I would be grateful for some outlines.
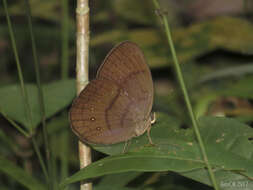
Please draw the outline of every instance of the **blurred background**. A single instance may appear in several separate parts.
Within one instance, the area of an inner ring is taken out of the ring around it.
[[[156,11],[151,0],[109,0],[105,1],[94,0],[90,2],[90,40],[89,73],[90,81],[94,78],[98,68],[107,54],[113,46],[120,42],[128,40],[137,43],[143,51],[151,70],[154,82],[155,90],[154,111],[167,113],[181,121],[182,127],[187,127],[190,122],[174,72],[172,58],[159,14],[167,14],[178,58],[180,62],[187,87],[197,116],[206,115],[213,115],[235,117],[241,121],[251,125],[253,120],[252,100],[253,96],[253,37],[252,33],[253,29],[253,2],[248,0],[190,0],[160,0],[162,10]],[[64,18],[63,1],[53,0],[30,0],[31,11],[41,73],[41,79],[43,84],[61,79],[61,74],[63,58],[69,62],[68,71],[68,78],[75,78],[75,58],[76,54],[75,39],[75,13],[76,1],[69,1],[67,10],[68,15],[67,19],[68,25],[67,30],[63,30]],[[64,151],[68,156],[64,159],[68,161],[69,173],[77,171],[79,167],[77,148],[77,139],[70,130],[66,111],[69,107],[59,112],[48,120],[48,128],[50,125],[50,142],[52,146],[56,167],[60,168]],[[31,172],[38,170],[35,174],[40,177],[42,175],[30,141],[15,130],[4,117],[0,117],[1,146],[0,154],[11,159]],[[25,83],[35,83],[35,76],[29,30],[23,1],[17,0],[8,1],[8,7],[12,22]],[[0,88],[18,83],[18,76],[10,40],[4,9],[1,0],[0,5]],[[149,174],[144,174],[129,186],[144,182],[149,185],[154,185],[160,189],[167,189],[164,184],[168,179],[166,174],[157,175]],[[170,174],[171,184],[180,189],[193,189],[197,187],[203,189],[211,189],[209,187],[174,174]],[[19,189],[23,188],[10,178],[0,173],[0,186],[7,187],[11,189]],[[68,39],[67,59],[62,56],[63,38]],[[95,151],[93,156],[96,160],[105,156]],[[75,190],[79,185],[71,187]],[[68,137],[60,136],[67,133]],[[7,134],[9,140],[4,139]],[[37,139],[42,139],[40,134]],[[63,144],[67,145],[62,149]]]

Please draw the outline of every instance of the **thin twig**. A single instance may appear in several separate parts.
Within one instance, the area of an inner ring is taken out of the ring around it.
[[[197,121],[194,113],[192,107],[188,93],[186,89],[185,83],[183,77],[179,63],[177,57],[172,38],[166,15],[162,14],[161,15],[162,19],[165,29],[168,41],[171,51],[174,63],[174,65],[179,82],[181,88],[183,93],[185,102],[192,121],[193,127],[198,141],[200,146],[201,151],[204,161],[206,165],[212,182],[215,189],[217,190],[219,189],[213,172],[210,164],[208,160],[208,159],[204,144],[199,131]],[[157,0],[153,0],[154,6],[155,4],[156,9],[160,10],[160,6]]]
[[[76,18],[77,30],[77,37],[76,41],[77,51],[76,69],[77,85],[77,94],[79,94],[84,88],[88,82],[88,66],[89,44],[89,4],[88,6],[89,1],[87,0],[77,0]],[[79,140],[79,150],[80,168],[83,168],[91,163],[91,152],[90,148],[81,142]],[[92,185],[91,183],[87,183],[81,182],[81,190],[90,190],[92,189]]]

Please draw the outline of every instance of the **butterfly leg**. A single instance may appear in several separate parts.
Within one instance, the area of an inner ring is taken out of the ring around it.
[[[152,140],[150,133],[151,129],[151,125],[150,125],[147,130],[147,134],[150,145],[155,146],[155,145]]]
[[[131,143],[131,140],[126,140],[128,141],[125,141],[124,147],[122,152],[123,154],[127,152],[127,150],[129,147]]]

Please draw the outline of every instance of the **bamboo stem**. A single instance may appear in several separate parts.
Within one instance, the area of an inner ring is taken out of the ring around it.
[[[77,32],[77,37],[76,41],[77,49],[76,72],[77,81],[77,94],[79,94],[84,88],[88,83],[88,66],[89,44],[89,4],[88,6],[89,1],[87,0],[77,0],[76,18]],[[79,142],[79,152],[80,168],[83,168],[91,163],[91,151],[89,147],[84,144],[80,141]],[[81,186],[80,189],[83,190],[90,190],[92,189],[92,185],[91,183],[87,183],[81,182]]]

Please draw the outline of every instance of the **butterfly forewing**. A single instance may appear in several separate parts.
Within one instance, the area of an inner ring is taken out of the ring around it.
[[[136,104],[137,108],[139,106],[141,110],[145,113],[145,116],[149,115],[151,111],[153,102],[153,85],[151,73],[144,56],[141,50],[135,43],[129,42],[123,42],[111,50],[106,57],[97,74],[97,78],[106,78],[113,81],[119,85],[122,90],[135,102],[141,102],[140,104]]]

